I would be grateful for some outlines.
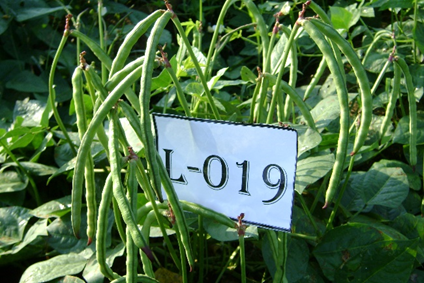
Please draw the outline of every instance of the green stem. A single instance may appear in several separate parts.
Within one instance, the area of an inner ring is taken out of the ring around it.
[[[260,46],[262,46],[263,50],[262,54],[264,65],[266,61],[266,57],[268,53],[269,44],[268,29],[263,17],[261,13],[257,7],[253,2],[252,0],[243,0],[243,2],[246,6],[250,13],[252,14],[257,25],[257,29],[259,32],[260,37],[262,42],[261,42]]]
[[[282,56],[280,68],[277,77],[276,82],[273,93],[272,99],[276,99],[280,97],[281,95],[281,90],[282,78],[289,53],[290,48],[294,41],[296,34],[299,29],[300,25],[299,26],[296,22],[289,37],[289,38],[285,46]],[[273,115],[273,110],[270,109],[270,111],[267,120],[271,120]],[[276,104],[271,101],[271,105]],[[288,117],[283,117],[286,118]]]
[[[194,65],[204,90],[209,103],[212,109],[213,114],[215,118],[215,119],[220,120],[220,115],[217,108],[215,104],[211,93],[207,84],[206,78],[202,71],[199,63],[195,55],[182,26],[177,16],[174,14],[175,15],[171,18],[174,23],[185,45]]]
[[[103,6],[103,0],[98,0],[98,22],[99,34],[100,48],[104,51],[106,52],[104,37],[103,22],[102,14]],[[105,65],[103,61],[101,61],[101,74],[103,86],[107,81],[108,76],[107,71]]]
[[[244,240],[244,234],[243,234],[239,236],[240,255],[240,259],[241,275],[241,281],[242,283],[246,283],[247,282],[246,273],[246,254]]]
[[[215,49],[216,51],[216,44],[218,39],[219,33],[220,28],[223,23],[224,18],[230,6],[231,5],[236,1],[234,0],[226,0],[221,9],[220,8],[220,13],[217,21],[215,30],[212,37],[206,60],[205,71],[204,76],[205,74],[205,78],[210,78],[211,76],[214,61],[210,59],[212,59],[212,55],[214,51]]]
[[[32,188],[32,194],[35,199],[37,207],[38,207],[42,204],[38,191],[37,187],[34,180],[33,179],[27,171],[20,163],[16,157],[13,153],[9,148],[7,144],[2,140],[4,139],[0,139],[0,144],[4,149],[4,150],[16,164],[21,171],[27,176]]]
[[[302,207],[304,211],[308,217],[313,226],[318,237],[322,236],[313,217],[305,202],[305,201],[302,195],[298,193],[298,199],[300,200],[301,204]]]
[[[66,140],[69,144],[72,152],[75,157],[77,155],[77,151],[62,121],[55,103],[56,98],[56,94],[54,88],[54,77],[58,61],[64,47],[69,34],[69,30],[65,29],[64,33],[56,53],[52,62],[50,71],[49,76],[48,86],[49,90],[49,98],[48,100],[54,116],[56,121],[64,135]]]
[[[353,168],[355,156],[351,156],[351,157],[347,173],[345,177],[345,181],[341,189],[335,202],[334,208],[333,209],[331,213],[328,221],[326,227],[326,231],[331,228],[333,227],[333,222],[335,217],[342,198],[347,186],[347,181],[349,178],[351,174]]]
[[[234,261],[235,257],[236,257],[240,250],[240,246],[237,246],[237,247],[233,252],[229,258],[227,262],[223,268],[222,269],[220,273],[215,282],[217,283],[221,282],[221,278],[226,270],[227,270],[230,263]]]
[[[204,251],[205,235],[203,227],[203,216],[199,215],[198,218],[198,240],[199,246],[198,250],[199,268],[199,272],[198,283],[203,283],[204,271],[204,265],[205,267],[204,260]]]

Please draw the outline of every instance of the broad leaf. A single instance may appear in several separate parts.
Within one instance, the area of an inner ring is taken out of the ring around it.
[[[19,252],[34,241],[35,241],[38,236],[47,236],[47,219],[40,219],[28,229],[22,242],[21,242],[9,250],[1,254],[1,256],[3,256],[9,254],[15,254]]]
[[[329,280],[339,282],[347,282],[347,278],[350,278],[349,282],[406,282],[412,269],[415,260],[417,244],[417,240],[399,240],[389,237],[385,232],[378,229],[372,225],[360,223],[350,223],[336,228],[335,228],[324,235],[321,241],[316,247],[313,252],[319,263],[323,272]]]
[[[76,274],[82,271],[85,266],[87,261],[83,256],[78,254],[71,253],[69,254],[59,255],[48,260],[35,263],[26,269],[20,280],[20,283],[32,283],[45,282],[60,277],[71,274]]]
[[[28,177],[19,175],[17,172],[13,171],[0,171],[0,193],[6,193],[15,192],[23,190],[27,187],[28,183]]]
[[[403,116],[400,120],[394,134],[393,141],[396,143],[405,144],[409,144],[410,131],[409,130],[409,116]],[[422,111],[418,111],[417,116],[417,144],[424,143],[424,112]]]
[[[330,171],[333,166],[334,162],[334,156],[332,153],[327,155],[319,156],[314,156],[303,159],[298,162],[296,172],[295,188],[297,192],[301,194],[307,186],[312,184],[324,176]]]
[[[205,218],[203,222],[204,228],[209,235],[213,238],[219,241],[234,241],[239,239],[239,237],[236,229],[225,226],[209,218]],[[258,238],[258,231],[256,226],[251,225],[247,227],[245,237],[248,238]]]
[[[22,240],[24,231],[29,220],[33,216],[29,213],[29,209],[21,207],[4,207],[0,209],[0,248],[8,246],[18,242]]]
[[[71,203],[71,196],[65,196],[65,197],[47,202],[40,206],[32,210],[31,213],[32,214],[37,217],[42,218],[59,217],[69,212],[70,211]]]
[[[23,92],[29,92],[31,93],[36,92],[40,93],[41,92],[48,92],[48,86],[46,82],[40,77],[37,76],[31,72],[26,70],[24,70],[18,74],[9,81],[6,84],[6,88],[8,88]]]
[[[354,172],[349,179],[347,189],[343,197],[342,202],[349,210],[357,211],[366,208],[366,211],[371,209],[375,205],[383,206],[391,208],[396,208],[401,205],[407,196],[409,189],[408,180],[406,175],[401,168],[397,167],[395,168],[374,166],[367,172]]]

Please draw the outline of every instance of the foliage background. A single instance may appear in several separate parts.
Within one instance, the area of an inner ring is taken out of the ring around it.
[[[81,31],[97,41],[99,37],[97,25],[97,1],[0,0],[0,133],[2,141],[7,141],[9,153],[3,145],[0,149],[0,267],[2,274],[15,277],[11,282],[17,282],[25,270],[32,264],[59,255],[82,249],[82,243],[64,238],[70,235],[60,231],[59,220],[69,224],[69,197],[71,189],[72,170],[63,169],[74,157],[52,117],[47,116],[45,111],[48,94],[48,79],[51,63],[62,36],[66,13],[71,12],[75,19],[80,13]],[[424,282],[424,273],[422,269],[424,229],[421,212],[424,134],[422,130],[424,123],[423,104],[418,102],[418,164],[414,169],[408,165],[407,100],[405,94],[397,105],[390,140],[382,147],[372,147],[356,165],[343,200],[343,208],[334,225],[341,228],[327,232],[322,242],[293,237],[290,247],[291,282],[329,282],[345,275],[327,271],[324,266],[338,261],[325,256],[336,247],[331,246],[334,239],[346,239],[337,243],[347,249],[355,238],[377,237],[376,231],[367,231],[365,227],[377,227],[384,235],[387,245],[373,243],[370,247],[373,257],[366,260],[382,263],[388,276],[390,270],[406,269],[408,282]],[[424,32],[422,2],[417,0],[419,9],[415,11],[415,1],[351,1],[316,1],[322,8],[330,13],[334,26],[344,31],[359,55],[363,56],[372,40],[370,36],[382,29],[398,29],[398,53],[407,59],[413,78],[417,101],[422,97],[424,70],[422,63],[424,48]],[[103,14],[107,29],[106,41],[109,54],[113,57],[123,37],[134,25],[153,11],[164,6],[162,1],[117,1],[105,1]],[[257,50],[250,42],[255,40],[254,31],[250,30],[230,41],[218,59],[215,69],[229,67],[222,80],[242,80],[242,67],[255,71],[260,62]],[[70,38],[60,58],[55,80],[58,109],[65,124],[71,132],[76,132],[70,79],[79,58],[74,38]],[[208,258],[204,263],[210,275],[205,280],[216,278],[222,268],[230,270],[225,282],[237,282],[237,260],[227,261],[238,243],[213,235],[207,242]],[[256,238],[246,242],[249,272],[256,282],[273,272],[268,239],[256,231]],[[304,91],[320,60],[317,50],[310,38],[303,36],[298,39],[298,90]],[[228,111],[227,116],[239,121],[245,120],[248,110],[237,105],[251,97],[252,90],[240,85],[226,85],[225,90],[216,92]],[[322,164],[327,160],[320,158],[317,178],[306,179],[301,191],[308,207],[317,199],[322,205],[322,198],[316,196],[321,186],[325,186],[327,172],[332,168]],[[370,81],[374,82],[393,47],[389,39],[378,43],[365,64]],[[204,0],[203,5],[203,24],[202,51],[206,54],[212,36],[206,29],[216,23],[222,1]],[[315,159],[330,152],[337,142],[337,112],[325,126]],[[198,18],[199,1],[172,1],[175,11],[189,30]],[[381,122],[387,102],[387,87],[382,83],[373,100],[374,122],[368,141],[370,147],[378,137],[371,135]],[[394,182],[387,190],[392,194],[364,204],[357,196],[357,192],[379,182]],[[297,198],[294,210],[294,228],[296,233],[317,237]],[[228,31],[252,22],[247,12],[232,6],[224,22]],[[282,8],[284,2],[266,1],[255,1],[269,27],[273,25],[275,12]],[[335,90],[325,75],[308,103],[312,108]],[[170,23],[161,38],[170,59],[178,50],[175,27]],[[331,211],[317,208],[312,213],[319,231],[323,230]],[[301,1],[291,3],[290,13],[279,21],[282,25],[290,26],[296,21]],[[163,95],[170,90],[166,87],[157,87],[157,93],[152,99],[152,110],[163,111]],[[408,261],[406,265],[392,266],[383,262],[385,257],[392,258],[393,253],[400,253],[393,258]],[[131,57],[135,58],[144,52],[146,36],[134,47]],[[378,180],[379,167],[391,176],[406,174],[407,178]],[[360,264],[359,255],[350,254],[345,257],[354,257],[349,268],[358,271]],[[355,92],[356,82],[345,64],[350,91]],[[95,158],[98,167],[107,166],[104,156],[100,152]],[[124,265],[118,251],[114,267],[121,270]],[[351,119],[357,116],[357,103],[352,99]],[[360,3],[365,4],[364,9],[372,9],[372,14],[354,9]],[[87,61],[101,65],[90,52],[86,57]],[[100,187],[105,177],[100,175],[97,180]],[[383,276],[374,282],[389,282]],[[162,242],[158,238],[155,243],[159,248]],[[115,233],[112,246],[118,242]],[[181,111],[176,108],[169,111]]]

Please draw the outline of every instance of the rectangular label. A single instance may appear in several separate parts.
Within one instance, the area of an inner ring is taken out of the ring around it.
[[[252,125],[219,121],[190,118],[174,115],[154,114],[158,151],[166,167],[178,195],[179,199],[193,202],[222,213],[234,219],[244,212],[244,222],[266,228],[277,230],[290,231],[297,156],[297,132],[292,129],[261,124]]]

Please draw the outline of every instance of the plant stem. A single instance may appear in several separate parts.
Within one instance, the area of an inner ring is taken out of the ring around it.
[[[51,65],[48,84],[49,94],[48,104],[47,107],[51,107],[53,114],[58,125],[65,137],[65,139],[69,144],[72,152],[75,157],[77,153],[75,146],[72,141],[61,119],[58,111],[55,104],[56,94],[54,88],[54,77],[58,61],[61,54],[65,45],[67,39],[69,35],[69,22],[70,16],[67,16],[67,22],[65,28],[65,30],[57,50]]]
[[[246,261],[245,256],[246,256],[244,240],[244,234],[240,235],[239,238],[240,254],[241,280],[242,283],[246,283],[247,282],[246,275]]]
[[[99,34],[100,48],[104,51],[106,52],[104,37],[103,22],[102,12],[103,8],[103,0],[98,0],[98,22]],[[101,62],[101,74],[103,86],[107,81],[107,77],[108,77],[106,68],[103,62]]]
[[[174,14],[172,18],[172,20],[174,23],[185,45],[194,65],[200,80],[205,92],[207,98],[212,110],[215,119],[220,120],[220,115],[217,108],[215,104],[211,93],[207,84],[206,78],[204,74],[201,69],[200,65],[195,55],[182,26],[177,16]]]
[[[212,55],[214,51],[216,48],[216,44],[218,39],[219,33],[220,28],[223,23],[224,18],[230,6],[234,1],[235,0],[226,0],[221,9],[220,12],[216,25],[216,27],[213,34],[209,48],[207,57],[206,59],[205,72],[204,74],[207,79],[211,77],[212,70],[214,61],[210,59],[212,59]],[[200,2],[203,0],[199,0]]]
[[[326,227],[326,231],[331,228],[333,227],[333,222],[335,217],[342,198],[348,183],[347,181],[349,178],[351,174],[353,167],[354,163],[355,155],[351,156],[351,157],[347,173],[345,177],[345,181],[339,193],[337,198],[333,209],[331,213],[328,221]]]
[[[37,207],[41,206],[42,204],[35,181],[33,179],[27,171],[22,165],[13,153],[9,148],[7,144],[2,140],[4,139],[0,139],[0,144],[3,148],[4,150],[16,164],[21,171],[27,176],[32,188],[32,195],[34,198],[36,202]]]

